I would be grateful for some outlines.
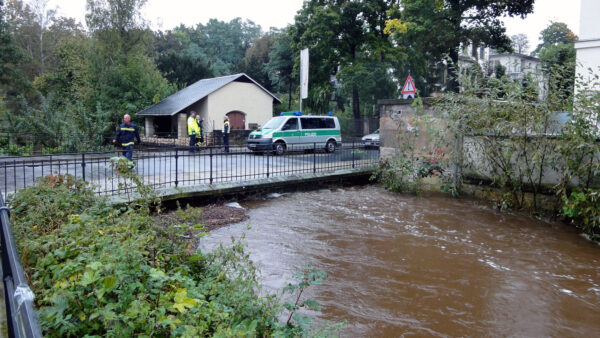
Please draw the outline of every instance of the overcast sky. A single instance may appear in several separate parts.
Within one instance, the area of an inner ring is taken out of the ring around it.
[[[150,21],[153,29],[169,30],[182,23],[188,26],[193,26],[198,23],[205,23],[213,17],[223,21],[229,21],[234,18],[239,17],[252,20],[266,31],[271,27],[282,28],[293,22],[296,13],[301,7],[304,0],[148,0],[143,12],[144,17]],[[551,21],[565,22],[574,33],[579,34],[579,22],[580,0],[535,0],[534,12],[524,19],[516,18],[505,18],[508,36],[521,33],[527,34],[530,44],[530,51],[539,43],[538,39],[540,31],[546,27]],[[60,15],[73,17],[85,24],[85,8],[86,0],[50,0],[48,7],[53,8],[58,7]]]

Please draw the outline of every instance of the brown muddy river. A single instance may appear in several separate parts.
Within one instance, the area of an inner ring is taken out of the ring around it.
[[[249,211],[250,221],[216,230],[201,240],[201,247],[206,250],[219,242],[226,242],[244,232],[252,260],[260,267],[263,285],[271,292],[278,292],[302,266],[313,265],[327,272],[329,276],[322,285],[310,287],[308,296],[317,300],[323,308],[322,313],[313,313],[318,319],[338,322],[348,320],[341,334],[348,336],[524,336],[529,337],[552,336],[600,336],[600,246],[587,240],[571,227],[494,210],[473,201],[437,196],[422,197],[389,193],[376,187],[369,186],[289,194],[265,200],[241,203]]]

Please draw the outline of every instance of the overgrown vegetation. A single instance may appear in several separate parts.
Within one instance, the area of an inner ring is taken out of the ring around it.
[[[221,246],[211,252],[196,251],[194,238],[201,236],[202,224],[189,225],[188,217],[181,217],[181,224],[157,224],[147,205],[136,204],[116,208],[94,194],[85,183],[73,177],[52,175],[39,180],[36,185],[21,190],[9,199],[13,210],[11,217],[15,236],[30,286],[36,295],[35,304],[44,335],[51,337],[76,336],[240,336],[299,336],[308,332],[305,327],[291,323],[282,324],[276,319],[283,309],[274,296],[262,296],[257,279],[257,271],[244,250],[243,241],[233,241],[230,247]],[[152,195],[142,195],[145,199]]]
[[[538,215],[552,213],[574,223],[597,240],[600,233],[600,205],[598,201],[600,166],[600,146],[598,129],[600,93],[600,77],[590,72],[585,81],[577,80],[577,91],[572,100],[562,95],[550,95],[541,100],[529,81],[513,81],[507,78],[493,79],[470,75],[461,80],[463,92],[459,94],[448,94],[434,102],[436,120],[417,112],[407,125],[399,121],[397,153],[376,171],[380,181],[390,190],[419,192],[424,183],[422,178],[436,174],[443,179],[438,184],[459,192],[461,177],[491,184],[490,194],[499,208],[523,209]],[[552,67],[553,74],[550,78],[548,88],[553,89],[571,70]],[[558,197],[551,202],[547,195]]]
[[[398,147],[393,156],[380,163],[371,178],[373,180],[378,180],[386,189],[397,192],[420,193],[423,189],[423,178],[434,177],[438,179],[443,190],[453,192],[451,172],[446,169],[451,164],[452,151],[448,143],[448,131],[443,121],[423,111],[423,101],[418,97],[413,103],[415,110],[415,115],[406,120],[398,116],[396,120],[399,129],[395,135]]]

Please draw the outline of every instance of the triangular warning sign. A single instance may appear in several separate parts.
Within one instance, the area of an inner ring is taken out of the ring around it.
[[[412,76],[408,76],[406,81],[401,92],[403,94],[412,94],[416,93],[416,89],[413,81],[411,77]]]

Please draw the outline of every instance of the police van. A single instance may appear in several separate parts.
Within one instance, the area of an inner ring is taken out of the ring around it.
[[[329,116],[317,116],[307,115],[303,116],[300,112],[283,112],[280,116],[274,117],[269,120],[259,130],[251,132],[247,141],[247,148],[256,152],[272,151],[277,155],[282,155],[288,150],[312,149],[316,146],[317,149],[321,148],[330,153],[334,152],[337,147],[341,146],[341,135],[339,122],[337,117]]]

